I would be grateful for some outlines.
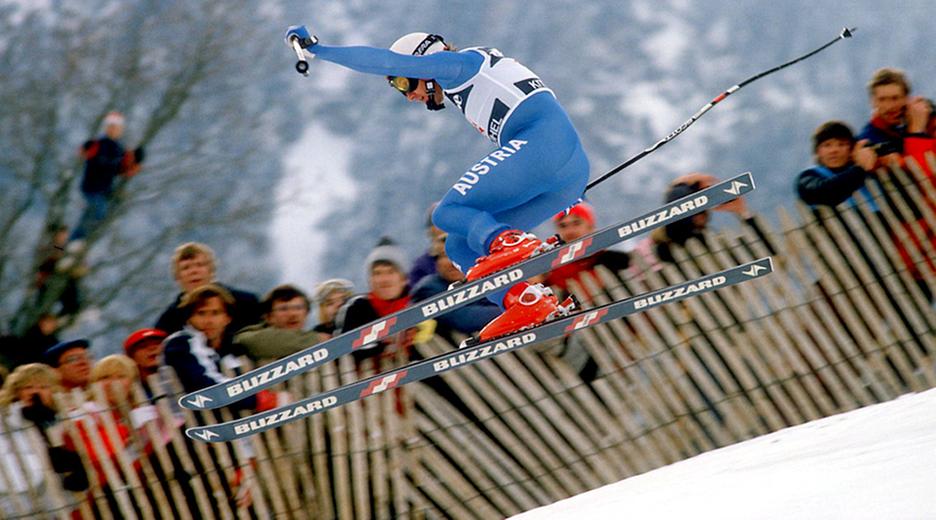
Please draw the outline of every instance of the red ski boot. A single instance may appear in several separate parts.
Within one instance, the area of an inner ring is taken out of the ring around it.
[[[478,259],[476,263],[465,275],[468,282],[476,280],[520,262],[543,250],[549,243],[545,244],[534,235],[517,230],[508,230],[499,234],[490,245],[490,254]]]
[[[478,340],[483,342],[522,330],[537,326],[557,316],[567,315],[575,305],[570,297],[560,306],[556,297],[549,288],[539,284],[531,284],[524,282],[513,285],[504,298],[505,309],[504,313],[486,325],[479,333]]]

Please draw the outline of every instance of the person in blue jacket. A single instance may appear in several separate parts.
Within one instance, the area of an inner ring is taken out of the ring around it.
[[[550,88],[531,70],[494,48],[473,47],[455,51],[440,35],[417,32],[400,37],[387,49],[362,46],[329,46],[318,42],[305,26],[292,26],[285,35],[288,46],[296,39],[307,54],[360,72],[385,76],[392,87],[412,102],[424,103],[429,110],[441,110],[447,99],[477,131],[495,144],[496,148],[465,171],[443,197],[432,216],[433,224],[448,233],[446,252],[471,282],[521,261],[550,246],[527,231],[577,202],[582,197],[589,177],[589,163],[576,130]],[[537,325],[569,310],[571,302],[560,303],[547,287],[521,282],[490,298],[506,310],[479,333],[481,341]]]

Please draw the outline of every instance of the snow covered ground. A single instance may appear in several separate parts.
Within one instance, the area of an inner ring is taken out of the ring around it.
[[[580,520],[603,518],[702,519],[936,519],[936,389],[917,394],[908,394],[893,401],[822,419],[707,453],[513,517],[518,520],[569,518]]]

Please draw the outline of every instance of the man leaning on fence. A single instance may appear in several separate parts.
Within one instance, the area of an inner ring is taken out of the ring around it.
[[[187,321],[182,330],[171,335],[165,341],[163,356],[165,364],[173,368],[186,392],[191,392],[228,380],[223,373],[222,365],[232,369],[238,365],[237,357],[239,353],[234,350],[225,333],[232,320],[232,309],[235,303],[234,299],[226,289],[216,284],[207,284],[185,294],[179,306],[181,313]],[[266,410],[275,407],[276,396],[267,390],[261,392],[230,405],[234,409]]]

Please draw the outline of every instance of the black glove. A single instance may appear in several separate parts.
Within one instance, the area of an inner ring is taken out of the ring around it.
[[[145,154],[144,147],[141,145],[134,150],[134,162],[137,164],[142,164],[145,158]]]
[[[56,414],[55,410],[45,405],[41,400],[38,394],[34,394],[29,405],[23,407],[22,414],[24,418],[32,422],[41,429],[45,430],[55,422],[56,418]]]

